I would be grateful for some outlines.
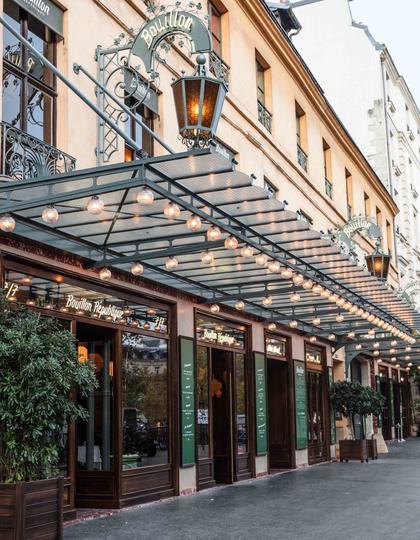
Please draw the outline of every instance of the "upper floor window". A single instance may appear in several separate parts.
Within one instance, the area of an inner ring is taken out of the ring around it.
[[[391,224],[387,219],[386,222],[386,232],[387,244],[387,248],[389,252],[392,252],[393,241],[392,238],[392,229]]]
[[[297,148],[297,156],[298,162],[303,169],[307,171],[308,167],[307,136],[307,128],[306,115],[304,111],[300,105],[295,101],[295,112],[296,126]]]
[[[56,81],[51,71],[44,67],[34,54],[20,43],[8,30],[4,28],[3,37],[3,87],[2,120],[47,143],[53,144],[55,136],[55,117]],[[56,38],[55,33],[10,0],[4,0],[4,16],[7,22],[51,62],[55,63],[55,44]]]
[[[371,203],[370,198],[365,192],[364,195],[364,210],[366,218],[371,216]]]
[[[382,214],[381,210],[377,207],[376,208],[375,215],[376,219],[376,223],[378,227],[382,230]],[[381,241],[381,245],[383,248],[383,236],[381,236],[380,243]]]
[[[349,220],[352,218],[353,212],[353,181],[351,173],[346,169],[345,168],[346,186],[347,208],[347,217]]]
[[[322,144],[323,142],[323,163],[324,167],[325,189],[325,193],[331,200],[333,197],[332,170],[332,162],[331,149],[323,138]]]
[[[256,61],[256,74],[257,96],[258,118],[259,122],[264,125],[267,130],[271,132],[272,128],[272,116],[267,107],[267,98],[268,76],[269,66],[257,52],[255,63]]]
[[[273,184],[265,177],[264,178],[264,188],[268,194],[269,196],[269,198],[278,198],[278,195],[279,189]]]
[[[222,15],[213,2],[209,2],[210,29],[211,34],[213,51],[220,57],[222,56]]]

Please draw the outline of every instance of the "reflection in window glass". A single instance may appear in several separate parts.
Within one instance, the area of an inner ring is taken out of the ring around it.
[[[11,63],[19,66],[22,58],[20,41],[15,37],[5,28],[3,28],[3,57]],[[11,4],[5,3],[4,12],[3,16],[8,24],[17,32],[20,33],[19,12],[19,7],[15,4]]]
[[[42,140],[48,141],[48,134],[52,132],[52,98],[40,90],[29,84],[28,87],[28,97],[27,114],[28,124],[27,129],[28,133]]]
[[[247,429],[246,406],[246,397],[245,374],[245,358],[243,354],[235,353],[235,370],[236,392],[236,403],[237,425],[237,449],[238,455],[247,452]]]
[[[168,451],[169,443],[168,420],[168,353],[166,340],[130,333],[122,333],[122,357],[123,443],[123,469],[127,469],[169,463]]]
[[[209,457],[210,453],[209,444],[209,394],[208,371],[208,349],[204,347],[197,347],[197,397],[198,401],[197,416],[198,429],[197,432],[198,457],[201,458]]]
[[[20,102],[21,96],[21,80],[14,74],[4,69],[3,78],[3,90],[2,94],[3,108],[3,121],[19,128],[21,125]]]

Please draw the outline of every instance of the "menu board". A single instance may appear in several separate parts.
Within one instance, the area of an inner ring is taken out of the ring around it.
[[[307,403],[306,380],[305,361],[294,360],[294,374],[295,396],[295,410],[296,432],[296,449],[304,449],[308,447],[307,439],[308,435],[307,434]]]
[[[330,441],[331,445],[336,444],[336,430],[335,419],[334,408],[330,405]],[[333,368],[329,366],[328,371],[328,380],[329,388],[331,389],[334,383]]]
[[[254,352],[255,364],[255,381],[256,403],[256,452],[258,456],[265,455],[267,452],[267,414],[266,391],[266,370],[265,357],[264,353]]]
[[[181,406],[181,467],[187,467],[195,464],[195,414],[194,369],[194,342],[191,338],[180,337],[180,360]]]

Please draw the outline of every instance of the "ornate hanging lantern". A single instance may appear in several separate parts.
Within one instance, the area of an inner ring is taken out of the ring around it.
[[[371,275],[381,280],[385,281],[388,275],[391,257],[391,255],[383,253],[377,244],[375,251],[372,254],[365,257],[367,268]]]
[[[207,77],[205,67],[206,57],[200,53],[197,58],[197,70],[195,75],[187,77],[182,77],[172,84],[175,106],[180,134],[185,144],[191,148],[204,147],[208,145],[215,134],[220,117],[227,89],[224,83],[220,80]]]

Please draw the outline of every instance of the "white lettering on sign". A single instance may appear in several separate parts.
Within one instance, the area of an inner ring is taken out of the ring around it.
[[[373,224],[369,221],[363,217],[359,217],[352,220],[346,225],[342,229],[345,234],[349,237],[350,237],[352,233],[360,229],[366,229],[369,233],[369,231]]]
[[[161,34],[166,33],[168,29],[172,29],[174,31],[187,32],[191,32],[193,22],[192,18],[176,11],[173,11],[157,17],[145,26],[141,33],[141,37],[145,42],[149,50],[151,49],[154,39]]]
[[[41,14],[44,15],[49,15],[50,10],[50,6],[47,4],[42,0],[24,0],[24,2],[37,11]]]
[[[94,313],[100,316],[111,316],[114,321],[121,319],[123,315],[123,310],[119,307],[112,304],[104,304],[104,300],[90,301],[85,298],[80,298],[73,295],[67,295],[66,300],[66,308],[70,308],[91,313]]]
[[[204,329],[204,339],[207,339],[211,341],[216,342],[222,345],[224,344],[230,346],[234,344],[235,342],[235,338],[226,334],[220,333],[210,329]]]

